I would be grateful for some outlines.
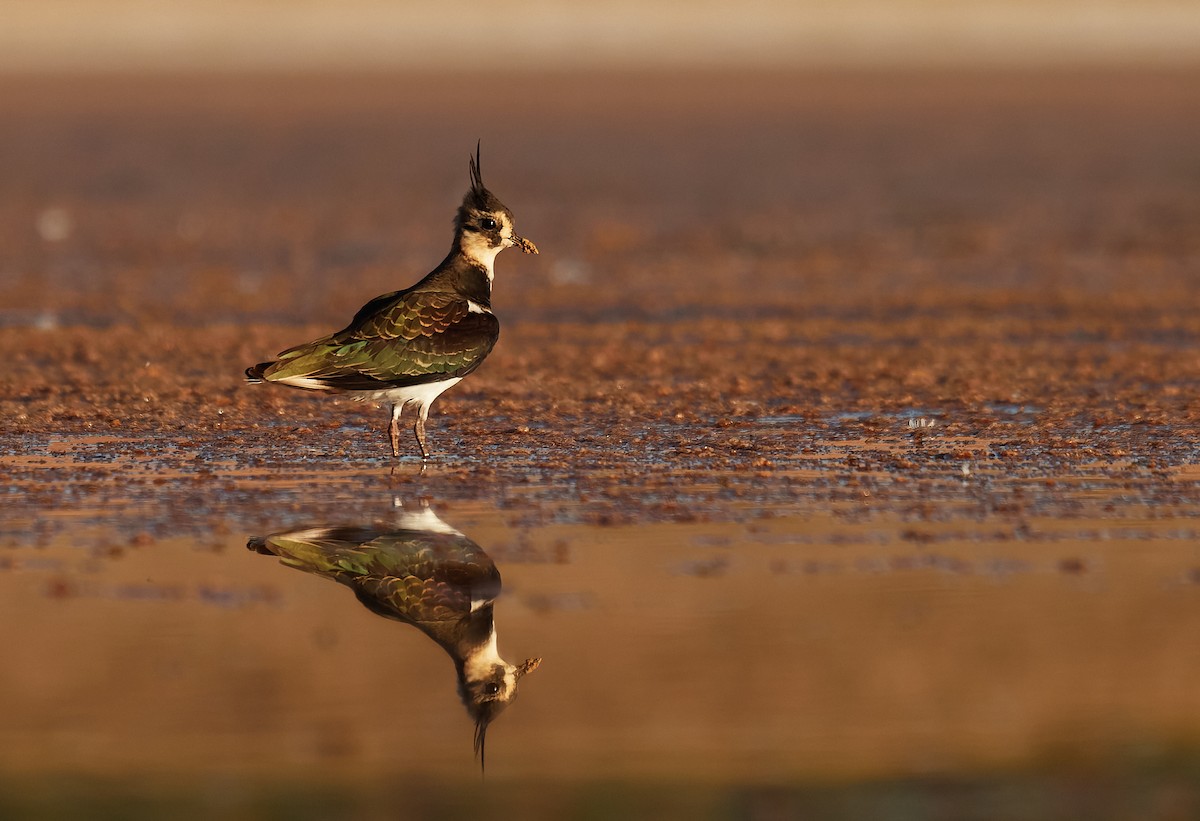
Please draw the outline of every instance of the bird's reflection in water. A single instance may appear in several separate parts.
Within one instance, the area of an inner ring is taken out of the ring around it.
[[[445,649],[455,663],[460,697],[475,723],[475,752],[484,767],[487,726],[514,700],[521,678],[539,666],[540,657],[515,666],[499,656],[493,612],[494,602],[501,590],[501,576],[491,559],[480,546],[441,520],[426,504],[415,511],[400,509],[390,525],[315,527],[250,538],[247,547],[258,552],[278,556],[283,564],[333,579],[351,588],[361,603],[376,614],[415,626]]]

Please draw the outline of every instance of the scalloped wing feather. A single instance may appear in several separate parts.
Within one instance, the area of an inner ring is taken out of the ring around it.
[[[363,310],[344,331],[281,352],[278,360],[264,371],[263,378],[279,382],[310,382],[302,387],[354,390],[369,390],[464,376],[474,370],[493,349],[500,329],[493,314],[472,311],[470,302],[452,293],[425,293],[389,294],[390,299],[380,298],[372,311]]]

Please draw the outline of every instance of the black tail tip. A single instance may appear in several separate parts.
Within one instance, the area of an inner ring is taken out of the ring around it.
[[[260,383],[264,381],[264,371],[273,363],[265,362],[247,368],[244,372],[246,381],[252,383]]]

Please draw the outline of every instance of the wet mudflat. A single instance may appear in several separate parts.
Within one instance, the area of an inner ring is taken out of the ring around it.
[[[498,800],[529,817],[623,810],[764,819],[806,810],[835,817],[1176,818],[1199,811],[1200,451],[1200,295],[1199,83],[1184,73],[1099,75],[512,77],[524,96],[498,101],[471,81],[397,77],[4,80],[0,149],[8,173],[0,205],[0,468],[4,471],[0,609],[12,637],[1,689],[0,760],[10,807],[70,813],[106,800],[128,812],[392,814],[399,805],[452,814]],[[494,302],[502,340],[484,367],[438,401],[430,422],[434,463],[389,458],[381,409],[240,382],[243,367],[343,324],[367,298],[408,284],[443,256],[474,138],[484,140],[484,175],[543,255],[499,257]],[[504,579],[494,618],[504,659],[544,658],[488,734],[487,788],[481,788],[451,658],[418,629],[372,614],[342,585],[246,549],[249,538],[333,526],[371,526],[404,552],[424,505],[486,554]]]

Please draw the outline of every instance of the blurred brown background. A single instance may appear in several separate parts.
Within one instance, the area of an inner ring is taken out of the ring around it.
[[[1186,0],[847,0],[751,0],[735,4],[705,0],[628,0],[593,4],[529,0],[484,5],[466,2],[388,2],[384,0],[200,0],[181,4],[140,0],[8,0],[0,5],[0,68],[19,70],[386,68],[450,66],[492,70],[502,67],[720,65],[906,65],[1134,62],[1147,63],[1194,61],[1200,56],[1200,4]]]

